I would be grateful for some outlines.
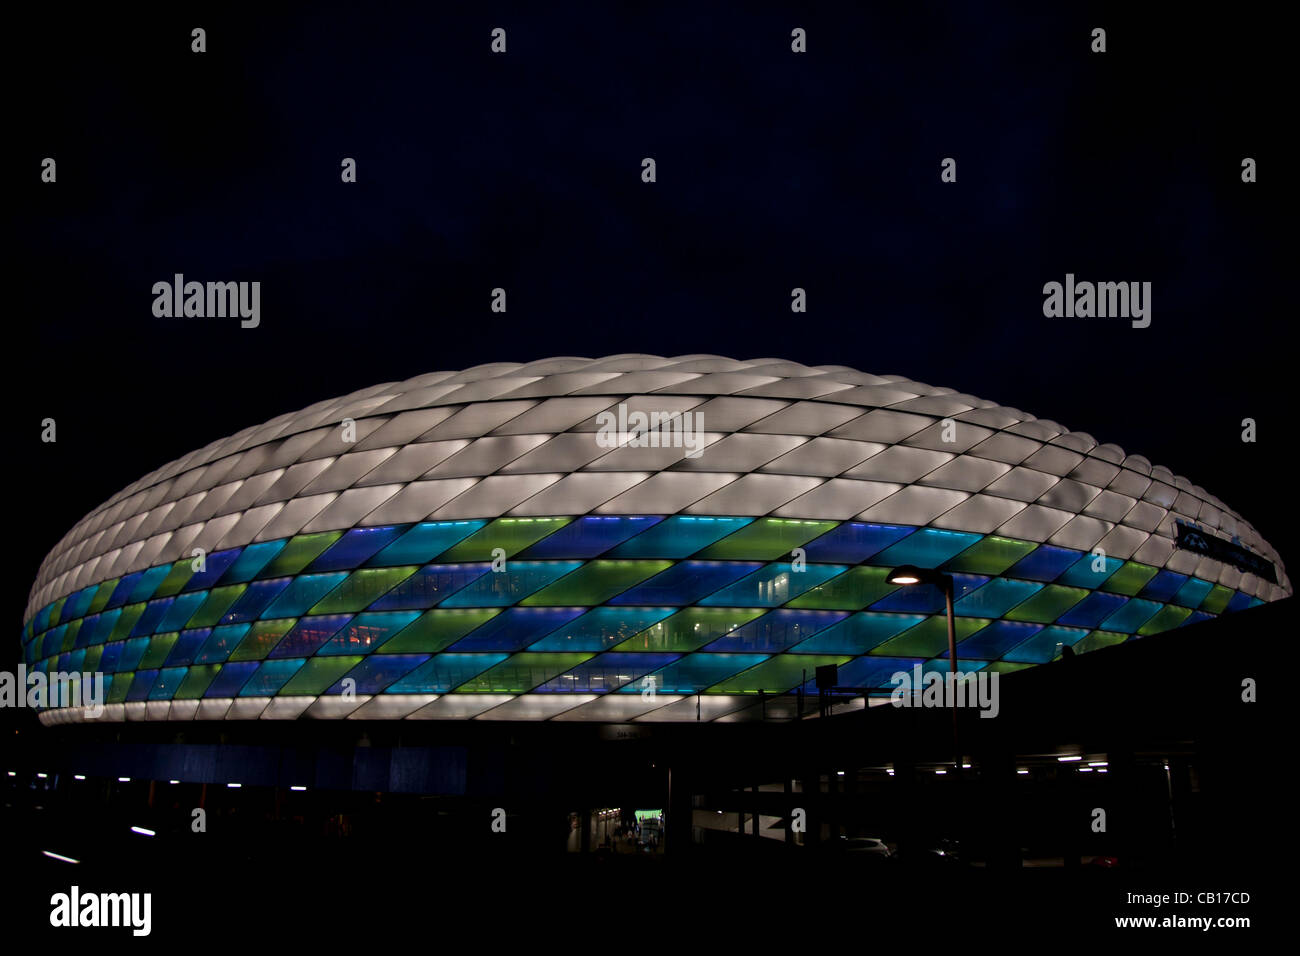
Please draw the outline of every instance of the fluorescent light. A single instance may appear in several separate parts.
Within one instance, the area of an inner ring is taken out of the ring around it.
[[[1100,773],[1108,773],[1108,769],[1104,767],[1100,768],[1098,768],[1097,772]]]
[[[48,775],[45,773],[37,772],[37,779],[47,779]]]
[[[1028,775],[1030,770],[1025,769],[1018,769],[1016,774],[1023,775]]]
[[[85,775],[78,774],[73,776],[75,780],[83,781],[86,779]]]
[[[1090,761],[1087,766],[1094,767],[1108,767],[1108,762],[1104,761]]]
[[[963,769],[969,769],[973,766],[972,765],[968,763],[963,763],[962,765]]]
[[[180,780],[172,779],[168,781],[170,785],[174,785],[179,784]]]
[[[8,771],[7,774],[10,777],[14,777],[16,776],[16,772],[12,771]]]
[[[155,831],[133,825],[130,830],[138,834],[152,837],[156,835]]]
[[[127,777],[119,777],[117,782],[130,782],[131,778]]]
[[[1082,759],[1081,756],[1075,755],[1069,755],[1065,756],[1058,756],[1058,762],[1068,762],[1079,761]]]
[[[935,771],[936,775],[943,775],[947,773],[947,771],[943,769],[936,769]]]
[[[242,783],[231,782],[227,784],[227,788],[241,788]]]
[[[76,864],[80,862],[80,861],[46,850],[42,851],[43,855],[62,862]]]
[[[846,772],[842,771],[838,771],[836,772],[837,776],[844,776]]]
[[[1093,772],[1093,767],[1079,767],[1078,770],[1080,772]]]
[[[290,789],[292,791],[306,791],[307,788],[304,786],[291,786]]]

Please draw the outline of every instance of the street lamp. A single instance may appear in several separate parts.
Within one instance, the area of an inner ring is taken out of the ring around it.
[[[887,578],[889,583],[898,586],[912,586],[920,584],[932,584],[940,589],[944,595],[946,604],[948,643],[951,676],[949,691],[951,696],[954,756],[954,766],[957,773],[961,774],[962,756],[959,742],[956,687],[958,670],[955,642],[954,583],[951,575],[932,569],[919,568],[913,565],[903,565],[890,572]]]

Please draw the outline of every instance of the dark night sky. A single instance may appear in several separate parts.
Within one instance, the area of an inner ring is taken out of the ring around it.
[[[1189,477],[1242,513],[1287,556],[1292,519],[1273,474],[1289,465],[1291,300],[1280,240],[1285,31],[1261,12],[1134,13],[1109,6],[690,4],[404,6],[368,3],[273,11],[142,14],[24,10],[12,24],[7,169],[17,307],[6,326],[19,544],[5,599],[15,633],[40,558],[79,517],[148,470],[252,423],[374,383],[493,361],[630,352],[775,357],[896,374],[973,393],[1117,443]],[[150,286],[178,271],[193,279],[262,281],[262,325],[154,319]],[[1042,285],[1072,272],[1082,279],[1152,281],[1153,325],[1140,331],[1123,321],[1048,320],[1042,316]],[[339,183],[341,157],[358,159],[359,183]],[[1241,157],[1259,160],[1260,183],[1240,182]],[[492,27],[508,29],[508,54],[488,52]],[[793,286],[808,289],[809,314],[790,314]],[[489,291],[507,288],[509,313],[489,313]],[[43,156],[57,158],[58,184],[38,182]],[[1108,29],[1108,53],[1088,52],[1092,27]],[[1259,421],[1259,445],[1239,441],[1244,416]],[[939,183],[939,161],[957,158],[958,183]],[[191,27],[207,29],[208,53],[189,52]],[[792,27],[808,30],[809,53],[790,53]],[[39,422],[57,419],[58,444],[41,444]],[[644,156],[657,159],[658,183],[639,181]]]

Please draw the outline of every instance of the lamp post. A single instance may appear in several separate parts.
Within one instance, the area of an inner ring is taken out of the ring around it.
[[[957,658],[955,642],[954,582],[951,575],[932,569],[925,569],[910,565],[903,565],[891,571],[887,578],[889,583],[900,586],[912,586],[920,584],[933,584],[941,590],[945,597],[947,620],[948,648],[950,661],[950,674],[949,691],[951,699],[954,758],[954,772],[960,776],[962,771],[962,757],[959,740],[956,685],[957,681]]]

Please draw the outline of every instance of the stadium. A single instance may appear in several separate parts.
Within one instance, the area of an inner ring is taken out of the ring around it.
[[[23,662],[34,673],[104,673],[103,721],[420,720],[642,722],[783,720],[801,716],[817,670],[834,664],[835,690],[849,707],[888,698],[895,673],[950,669],[945,595],[937,585],[901,586],[891,572],[906,565],[951,575],[957,656],[963,671],[1012,672],[1156,634],[1287,597],[1292,589],[1278,556],[1242,516],[1192,482],[1119,447],[994,402],[893,376],[769,359],[624,355],[485,365],[375,386],[252,426],[151,472],[89,513],[47,555],[29,597],[22,634]],[[86,707],[44,709],[43,724],[87,722]]]

